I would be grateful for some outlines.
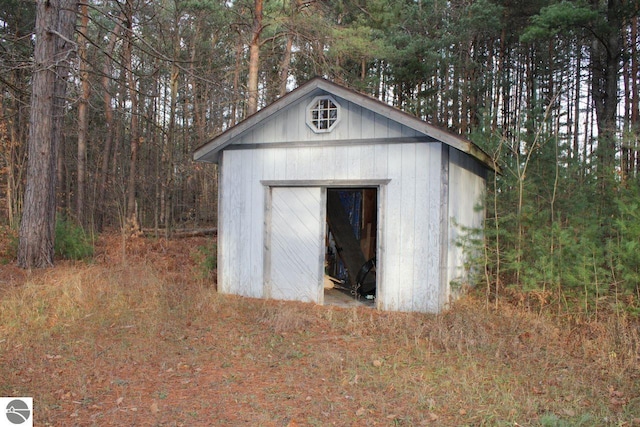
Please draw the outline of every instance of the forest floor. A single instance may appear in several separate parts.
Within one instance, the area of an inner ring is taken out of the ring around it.
[[[213,247],[214,239],[201,237],[180,239],[124,238],[116,234],[99,236],[92,262],[59,261],[53,269],[26,272],[9,263],[0,266],[0,396],[33,396],[35,426],[451,426],[640,426],[640,324],[620,311],[602,312],[597,319],[537,312],[507,301],[487,306],[481,294],[466,296],[441,315],[378,312],[369,308],[342,308],[300,303],[260,300],[217,294],[212,278],[202,266],[205,247]]]

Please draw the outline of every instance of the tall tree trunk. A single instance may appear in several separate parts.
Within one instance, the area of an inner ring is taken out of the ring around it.
[[[124,53],[124,63],[129,100],[131,108],[130,135],[130,147],[129,174],[127,182],[126,193],[127,200],[126,205],[126,216],[129,226],[133,228],[139,228],[136,212],[137,161],[139,149],[139,128],[138,105],[138,97],[136,81],[133,71],[132,51],[133,39],[133,7],[132,0],[127,0],[125,7],[126,23],[126,28],[127,32]]]
[[[636,175],[636,177],[640,176],[640,159],[638,143],[640,136],[640,97],[639,84],[638,80],[640,79],[639,65],[640,57],[639,59],[638,45],[640,41],[638,37],[638,27],[640,24],[638,17],[634,17],[631,21],[631,34],[630,39],[631,55],[631,100],[632,104],[631,109],[631,129],[633,136],[633,146],[631,147],[630,164],[631,173]]]
[[[249,67],[247,88],[248,92],[247,109],[247,116],[251,115],[257,111],[258,101],[259,60],[260,40],[261,33],[263,29],[263,0],[255,0],[254,5],[254,13],[252,35],[249,50]]]
[[[206,139],[206,115],[205,100],[208,95],[208,85],[200,82],[197,77],[196,68],[196,63],[198,52],[197,46],[201,42],[203,33],[202,26],[202,19],[196,22],[195,32],[192,43],[190,58],[191,60],[189,75],[191,80],[191,84],[193,88],[193,117],[197,138],[197,145],[202,144]]]
[[[66,89],[69,70],[69,59],[74,47],[72,39],[75,27],[77,12],[77,0],[38,0],[37,5],[37,12],[35,33],[36,41],[34,56],[35,67],[33,75],[29,145],[29,157],[26,182],[23,215],[19,233],[18,265],[24,268],[39,268],[52,266],[54,261],[56,197],[56,171],[58,148],[62,135]]]
[[[501,32],[500,39],[496,73],[493,74],[494,84],[494,95],[492,111],[493,110],[491,125],[491,131],[496,132],[498,128],[498,118],[500,114],[499,110],[501,105],[505,105],[508,99],[506,95],[502,90],[504,86],[502,82],[504,72],[506,57],[506,28],[503,28]]]
[[[632,153],[630,148],[631,122],[631,104],[632,106],[631,80],[635,80],[630,74],[630,61],[625,61],[623,65],[622,79],[623,85],[623,122],[622,127],[623,135],[621,143],[621,149],[620,162],[621,160],[620,170],[622,182],[626,182],[630,175],[632,162],[630,160]],[[632,49],[629,38],[632,34],[627,34],[627,27],[625,26],[624,48],[622,48],[631,55]]]
[[[86,202],[85,192],[86,188],[85,178],[86,174],[87,147],[88,131],[88,107],[90,92],[89,74],[87,58],[87,34],[89,17],[87,3],[82,3],[80,7],[81,21],[79,29],[78,51],[80,72],[81,90],[78,108],[78,127],[77,150],[77,168],[76,203],[76,219],[81,226],[86,226],[85,206]]]
[[[174,195],[174,183],[175,149],[177,140],[176,129],[176,111],[178,99],[178,86],[180,73],[175,61],[171,68],[170,84],[169,115],[169,121],[166,139],[167,143],[163,151],[164,179],[162,185],[165,191],[164,197],[165,201],[164,205],[165,209],[164,215],[165,221],[166,232],[170,234],[173,223],[173,210],[175,202],[173,199]],[[178,46],[178,40],[176,40],[176,46]],[[178,55],[177,50],[174,54]]]
[[[96,203],[96,228],[99,232],[103,229],[105,216],[105,207],[107,199],[107,180],[109,172],[109,161],[113,145],[114,122],[113,117],[112,96],[110,91],[112,59],[116,43],[120,35],[122,28],[120,23],[124,21],[125,15],[121,13],[110,36],[103,65],[103,73],[101,82],[103,94],[103,104],[105,119],[105,125],[104,144],[102,152],[102,161],[99,173],[98,182],[98,195]]]
[[[2,14],[6,17],[3,23],[2,41],[3,51],[2,56],[3,76],[0,80],[0,89],[3,93],[0,97],[0,138],[3,142],[0,146],[0,170],[4,170],[6,175],[0,172],[0,180],[6,176],[6,183],[0,182],[0,195],[4,192],[6,205],[6,217],[10,228],[17,228],[22,210],[22,205],[24,193],[24,178],[26,171],[28,139],[29,103],[31,80],[31,70],[21,66],[5,68],[11,61],[12,56],[19,61],[26,61],[27,57],[31,58],[33,52],[32,39],[29,35],[33,29],[33,25],[28,24],[31,16],[27,11],[33,7],[34,19],[35,17],[35,6],[21,2],[14,13]],[[7,19],[9,15],[13,15],[11,20]]]
[[[576,162],[576,166],[578,166],[578,159],[580,159],[579,137],[580,135],[579,129],[581,128],[580,119],[581,121],[580,106],[580,102],[582,98],[581,89],[581,77],[580,72],[582,65],[582,50],[578,49],[576,53],[575,66],[576,73],[575,74],[573,108],[574,113],[573,116],[573,157]],[[583,162],[586,159],[582,159]]]
[[[609,0],[607,4],[607,27],[602,37],[593,41],[592,48],[592,60],[591,64],[592,76],[591,80],[593,100],[595,108],[598,131],[598,142],[596,150],[598,169],[598,175],[601,192],[602,209],[606,209],[611,206],[609,199],[615,166],[616,150],[616,117],[618,102],[617,96],[621,47],[621,28],[622,24],[619,12],[621,5],[619,0]]]
[[[240,78],[243,53],[243,48],[242,33],[238,30],[236,47],[235,48],[235,65],[233,75],[233,99],[231,105],[231,122],[229,126],[235,125],[240,119],[240,112],[239,114],[240,106]]]
[[[293,44],[293,33],[288,33],[286,41],[285,48],[279,71],[279,87],[278,96],[281,97],[285,95],[287,90],[287,83],[291,61],[292,52]]]
[[[22,209],[25,166],[27,162],[28,119],[27,108],[28,102],[27,79],[25,75],[25,70],[18,68],[11,73],[10,94],[6,103],[2,102],[0,122],[7,123],[8,150],[5,152],[7,168],[7,183],[6,192],[7,214],[9,226],[13,228],[19,221],[19,216]],[[4,107],[6,104],[6,113]]]

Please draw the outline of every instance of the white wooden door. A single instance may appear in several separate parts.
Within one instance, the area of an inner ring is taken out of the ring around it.
[[[271,187],[270,224],[267,229],[267,274],[266,293],[269,298],[285,300],[293,300],[322,303],[323,299],[324,238],[326,209],[325,204],[325,191],[319,187]]]

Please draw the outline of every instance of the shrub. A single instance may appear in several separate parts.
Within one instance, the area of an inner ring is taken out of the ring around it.
[[[60,219],[56,222],[55,235],[55,254],[64,259],[80,260],[92,257],[94,252],[94,248],[92,242],[82,228],[65,219]]]
[[[7,226],[0,226],[0,265],[4,265],[8,264],[12,262],[16,259],[17,250],[18,246],[18,236],[16,230]]]
[[[202,278],[206,278],[210,276],[213,271],[217,268],[217,245],[214,243],[210,243],[206,245],[202,245],[197,247],[197,253],[195,256]]]

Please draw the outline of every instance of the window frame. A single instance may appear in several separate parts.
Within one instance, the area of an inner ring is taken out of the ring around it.
[[[326,95],[316,96],[308,105],[306,111],[306,124],[315,133],[329,133],[337,126],[341,119],[341,108],[337,101],[332,96]],[[324,102],[327,104],[322,105],[320,104]]]

